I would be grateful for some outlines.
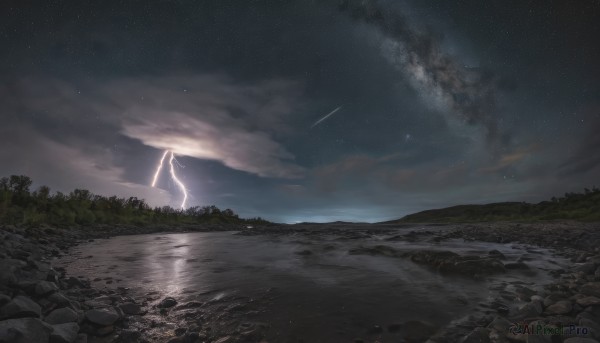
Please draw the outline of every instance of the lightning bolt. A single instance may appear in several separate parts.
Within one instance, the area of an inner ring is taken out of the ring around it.
[[[155,187],[157,180],[161,170],[162,170],[164,160],[169,151],[167,149],[162,156],[153,179],[151,186],[154,187]]]
[[[181,167],[183,167],[175,157],[174,153],[168,150],[166,150],[162,156],[156,170],[151,187],[155,187],[158,177],[163,167],[164,161],[168,153],[170,153],[169,166],[170,164],[170,172],[171,176],[174,181],[179,187],[184,195],[183,200],[181,204],[181,209],[185,209],[185,205],[187,200],[188,195],[187,190],[184,184],[177,177],[175,172],[174,161]]]

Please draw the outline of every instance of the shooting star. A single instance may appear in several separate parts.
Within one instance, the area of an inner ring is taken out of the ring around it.
[[[164,161],[168,153],[170,153],[170,157],[169,161],[170,167],[170,173],[171,177],[181,190],[184,196],[183,200],[181,204],[181,209],[185,209],[185,207],[188,195],[187,190],[185,186],[177,177],[175,172],[175,168],[173,163],[174,161],[181,167],[182,167],[178,160],[175,157],[174,153],[168,150],[166,150],[162,156],[156,170],[151,186],[155,187],[158,177],[163,167]]]
[[[320,123],[325,120],[332,115],[342,108],[341,104],[340,106],[335,109],[320,119],[314,123],[311,127],[312,128],[319,124]]]

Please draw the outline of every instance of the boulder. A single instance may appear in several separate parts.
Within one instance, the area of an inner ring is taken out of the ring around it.
[[[69,308],[62,308],[52,311],[44,320],[48,323],[54,325],[74,322],[78,322],[79,317],[77,313],[73,310]]]
[[[18,319],[11,319],[0,321],[0,342],[21,343],[48,343],[50,334],[54,329],[49,325],[36,318],[20,318]]]
[[[77,323],[64,323],[62,324],[57,324],[52,326],[54,330],[50,335],[50,343],[73,343],[77,341],[78,335],[79,327]]]
[[[545,311],[547,314],[554,315],[558,315],[567,314],[571,312],[573,308],[571,301],[567,300],[561,300],[547,307]]]
[[[576,300],[576,303],[581,306],[584,307],[590,306],[593,305],[600,305],[600,298],[593,296],[588,296],[586,297],[580,298]]]
[[[58,290],[58,286],[55,283],[47,281],[41,281],[36,284],[35,289],[35,294],[39,296],[42,296],[47,295],[54,292]]]
[[[590,282],[583,285],[580,290],[580,293],[587,295],[598,297],[600,298],[600,282]]]
[[[41,307],[31,299],[25,296],[17,296],[1,308],[0,309],[0,318],[11,318],[34,317],[40,317],[41,313]]]
[[[85,317],[89,322],[103,326],[108,326],[113,324],[119,319],[119,315],[114,309],[109,307],[109,308],[92,309],[85,312]]]

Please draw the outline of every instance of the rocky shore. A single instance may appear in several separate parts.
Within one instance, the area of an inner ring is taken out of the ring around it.
[[[211,305],[161,297],[156,294],[134,294],[127,288],[119,287],[100,289],[91,287],[90,280],[65,274],[65,270],[52,265],[52,259],[69,253],[69,248],[83,241],[116,235],[172,231],[242,230],[241,235],[307,235],[338,234],[340,239],[357,241],[382,232],[390,233],[389,241],[427,241],[441,243],[457,239],[510,244],[517,243],[549,248],[571,260],[571,267],[553,271],[554,282],[542,285],[508,284],[497,290],[500,296],[481,305],[485,310],[457,320],[441,329],[419,321],[374,327],[367,338],[357,338],[355,342],[377,342],[377,333],[385,330],[404,332],[401,342],[499,342],[541,342],[592,343],[600,341],[600,225],[576,223],[542,223],[530,224],[502,223],[443,226],[423,226],[416,230],[393,235],[397,227],[372,225],[346,229],[341,225],[326,226],[320,225],[278,226],[254,228],[226,227],[197,227],[167,228],[107,227],[61,229],[46,227],[32,228],[0,227],[0,342],[215,342],[222,343],[245,342],[263,342],[268,325],[241,321],[228,331],[212,332],[198,310]],[[507,262],[500,252],[491,250],[482,256],[464,256],[444,250],[401,252],[383,242],[376,246],[366,246],[348,251],[349,254],[373,254],[408,260],[440,272],[478,279],[516,269],[526,271],[529,267],[528,259]],[[244,304],[239,303],[210,314],[225,319],[240,311]],[[173,321],[187,325],[172,325]],[[302,254],[311,255],[310,249]]]

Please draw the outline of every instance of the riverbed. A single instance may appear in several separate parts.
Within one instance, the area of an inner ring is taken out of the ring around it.
[[[413,323],[419,323],[419,330],[438,330],[471,314],[492,312],[487,304],[516,286],[525,285],[536,290],[553,279],[548,272],[568,266],[568,261],[546,249],[519,244],[490,243],[452,239],[437,241],[432,239],[437,233],[435,228],[405,227],[375,233],[353,228],[344,234],[324,232],[307,234],[293,231],[283,234],[240,235],[238,231],[134,235],[99,239],[76,246],[70,255],[58,260],[57,264],[64,266],[69,274],[91,279],[93,287],[112,289],[126,288],[149,308],[147,317],[165,324],[140,328],[151,331],[154,337],[170,337],[175,329],[197,325],[222,335],[243,333],[246,328],[260,328],[260,338],[270,342],[352,342],[356,340],[388,342],[402,342]],[[398,251],[435,250],[451,251],[463,255],[484,255],[494,250],[505,256],[505,263],[524,261],[529,268],[475,279],[459,275],[444,275],[435,270],[407,259],[376,255],[349,254],[354,249],[383,244]],[[155,307],[164,297],[173,297],[179,304],[169,310],[158,311]],[[396,237],[410,232],[417,233],[410,239]]]

